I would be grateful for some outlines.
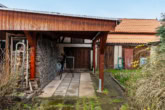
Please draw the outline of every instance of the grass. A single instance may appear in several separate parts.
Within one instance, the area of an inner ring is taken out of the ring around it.
[[[31,110],[101,110],[101,107],[97,98],[98,97],[86,98],[87,97],[81,98],[69,97],[65,98],[53,97],[54,98],[42,99],[35,99],[35,101],[33,100],[32,104],[28,103],[30,104],[24,104],[20,102],[16,104],[16,106],[12,109],[15,110],[19,109],[24,110],[28,110],[26,109]]]
[[[127,104],[125,104],[121,106],[120,110],[129,110],[129,108]]]
[[[128,86],[127,80],[128,82],[132,77],[134,79],[138,77],[139,76],[134,76],[138,74],[134,74],[136,73],[140,73],[141,70],[139,69],[134,70],[136,69],[133,70],[121,70],[113,69],[109,69],[104,71],[110,73],[114,76],[115,80],[116,79],[124,86]]]
[[[124,101],[120,99],[114,99],[110,101],[110,104],[116,103],[120,103]]]
[[[105,95],[108,95],[109,93],[108,89],[104,89],[103,92]]]

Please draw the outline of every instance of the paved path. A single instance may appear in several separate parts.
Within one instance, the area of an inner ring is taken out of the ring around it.
[[[73,78],[71,73],[64,73],[62,79],[60,80],[59,76],[57,77],[51,82],[43,89],[43,93],[38,97],[47,98],[45,97],[60,96],[74,96],[79,97],[77,96],[82,97],[91,97],[95,96],[95,93],[92,80],[91,79],[90,73],[74,73],[74,77]]]

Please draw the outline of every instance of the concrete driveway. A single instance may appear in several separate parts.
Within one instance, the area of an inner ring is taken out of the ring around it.
[[[90,73],[74,73],[74,77],[73,78],[71,73],[63,73],[63,76],[61,80],[60,81],[60,77],[58,76],[52,81],[44,88],[42,94],[38,97],[45,98],[46,98],[54,96],[68,96],[85,97],[91,97],[95,96],[95,91],[93,85],[93,83],[91,79]]]

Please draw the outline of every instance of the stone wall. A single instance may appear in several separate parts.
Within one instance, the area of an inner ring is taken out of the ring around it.
[[[39,81],[39,85],[41,88],[48,84],[51,81],[55,78],[59,70],[58,65],[57,67],[57,62],[59,54],[59,48],[57,46],[55,41],[52,41],[43,36],[42,37],[38,37],[37,40],[37,49],[36,56],[37,54],[36,59],[36,76],[39,80],[37,81]]]

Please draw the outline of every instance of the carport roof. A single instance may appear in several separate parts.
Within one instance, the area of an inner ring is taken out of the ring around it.
[[[85,18],[93,19],[108,20],[113,20],[111,21],[121,20],[118,18],[111,18],[105,17],[93,16],[81,15],[71,14],[63,13],[55,12],[41,11],[34,10],[20,9],[12,8],[8,8],[0,3],[0,10],[13,11],[19,12],[32,13],[41,14],[50,15],[54,15],[63,16],[70,17]],[[1,6],[5,7],[7,8],[1,8]]]
[[[105,32],[114,31],[116,24],[116,19],[111,19],[96,17],[83,16],[75,15],[63,14],[59,13],[49,12],[33,11],[16,9],[4,8],[0,8],[0,30],[13,31],[82,31]]]

